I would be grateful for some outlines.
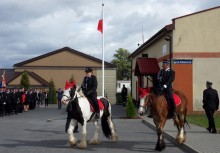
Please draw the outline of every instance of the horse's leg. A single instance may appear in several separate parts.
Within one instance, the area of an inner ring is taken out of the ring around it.
[[[156,126],[157,130],[157,134],[158,138],[157,143],[155,149],[156,150],[161,151],[166,148],[166,146],[163,135],[163,128],[165,124],[166,120],[166,118],[161,118],[161,120],[160,121],[156,121],[154,122]]]
[[[108,118],[108,123],[110,127],[111,131],[111,141],[113,142],[117,142],[118,141],[118,137],[115,131],[114,125],[111,119],[111,114]]]
[[[82,138],[80,143],[78,144],[77,145],[78,148],[83,149],[87,148],[86,135],[86,130],[87,122],[85,121],[82,127]]]
[[[75,146],[77,142],[77,140],[74,136],[73,131],[76,121],[74,120],[75,121],[71,120],[69,127],[67,131],[67,132],[69,136],[69,142],[71,147]]]
[[[179,144],[183,144],[185,141],[186,136],[185,127],[185,118],[186,116],[184,112],[181,112],[179,123],[179,127],[180,127],[178,131],[178,135],[177,135],[176,139]]]
[[[96,128],[95,130],[94,137],[90,140],[89,144],[100,144],[99,135],[100,132],[100,128],[97,121],[95,121],[94,124]]]

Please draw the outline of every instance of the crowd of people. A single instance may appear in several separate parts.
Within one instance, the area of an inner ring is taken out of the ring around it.
[[[24,88],[15,88],[11,89],[7,88],[1,88],[0,91],[0,117],[7,116],[9,116],[15,114],[26,112],[34,109],[37,107],[48,106],[48,99],[47,92],[43,92],[42,90],[36,89],[24,90]]]

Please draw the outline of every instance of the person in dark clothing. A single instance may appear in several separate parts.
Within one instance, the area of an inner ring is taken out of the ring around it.
[[[127,102],[127,89],[123,83],[123,87],[121,93],[123,104],[123,106],[125,106]]]
[[[208,81],[206,83],[206,88],[208,88],[203,91],[203,107],[206,113],[206,115],[208,119],[209,125],[207,129],[210,133],[217,133],[216,129],[213,114],[214,116],[214,112],[218,110],[219,106],[219,101],[218,92],[214,89],[212,87],[212,83]]]
[[[92,74],[93,71],[91,67],[88,67],[85,69],[86,75],[83,80],[81,87],[84,95],[91,100],[92,103],[96,113],[95,119],[96,118],[97,120],[100,116],[100,112],[97,99],[97,90],[96,92],[98,84],[96,76]]]
[[[58,109],[61,109],[62,107],[61,98],[62,100],[63,91],[60,87],[57,92],[58,104]]]
[[[176,117],[176,107],[173,97],[173,93],[172,82],[174,81],[175,77],[175,71],[173,71],[170,67],[170,61],[168,60],[163,60],[163,62],[162,69],[159,71],[158,76],[159,88],[161,91],[163,93],[168,96],[169,100],[168,99],[168,103],[171,109],[171,115],[173,118],[174,120]]]
[[[48,92],[46,91],[44,92],[45,98],[45,106],[48,106]]]

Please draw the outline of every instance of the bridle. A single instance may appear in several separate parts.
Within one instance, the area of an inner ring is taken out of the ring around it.
[[[146,103],[145,100],[146,102],[146,97],[149,96],[150,91],[150,87],[149,87],[146,89],[139,87],[139,90],[141,94],[140,93],[140,98],[144,98],[145,97],[144,101],[144,105],[142,106],[140,103],[139,108],[141,108],[141,107],[145,109],[147,108],[147,107],[145,103]]]
[[[140,103],[139,108],[141,107],[145,109],[147,108],[146,103],[145,105],[146,102],[145,101],[146,97],[144,100],[144,104],[143,107]],[[145,95],[148,96],[149,96],[149,94]]]
[[[76,98],[77,98],[77,94],[75,90],[75,93],[73,97],[65,95],[64,93],[63,96],[63,97],[67,97],[67,99],[65,100],[72,101]],[[70,87],[69,95],[71,95],[71,91],[72,87]]]

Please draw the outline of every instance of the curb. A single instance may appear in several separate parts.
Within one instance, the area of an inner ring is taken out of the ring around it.
[[[187,152],[194,153],[198,153],[198,151],[197,151],[190,146],[185,143],[183,144],[178,144],[176,140],[176,138],[175,138],[171,135],[165,131],[163,132],[164,134],[164,138],[170,141],[176,145],[178,147]],[[155,125],[152,124],[147,121],[146,120],[142,118],[142,123],[143,123],[152,129],[156,132],[156,128]]]

